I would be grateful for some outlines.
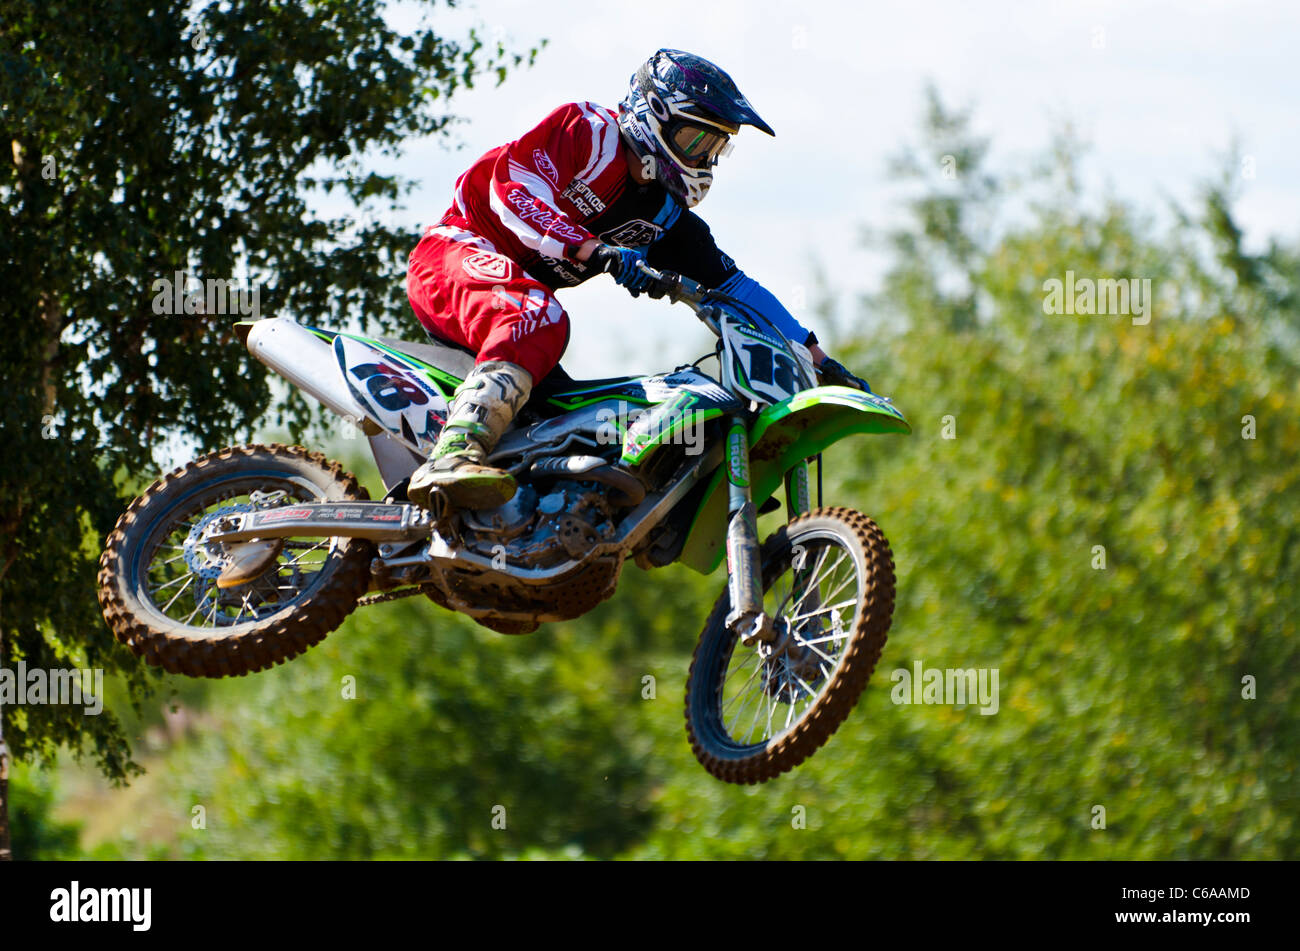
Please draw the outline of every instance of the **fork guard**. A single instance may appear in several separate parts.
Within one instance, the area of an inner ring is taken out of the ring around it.
[[[888,400],[843,386],[822,386],[805,390],[779,403],[764,407],[749,429],[751,498],[764,500],[781,486],[785,473],[802,460],[818,455],[827,447],[852,434],[912,433],[904,415]],[[728,498],[722,465],[713,474],[690,527],[679,560],[702,574],[711,574],[722,561],[727,534]]]

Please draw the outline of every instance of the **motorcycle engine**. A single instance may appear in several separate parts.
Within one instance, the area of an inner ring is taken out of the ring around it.
[[[614,512],[606,497],[608,486],[589,481],[557,480],[538,488],[531,484],[522,484],[508,503],[497,508],[463,513],[466,545],[486,557],[504,555],[511,564],[529,568],[547,568],[582,557],[598,544],[611,538],[615,532]]]

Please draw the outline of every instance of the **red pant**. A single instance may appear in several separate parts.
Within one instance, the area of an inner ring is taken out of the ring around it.
[[[441,225],[430,227],[409,257],[407,281],[408,298],[420,323],[435,335],[476,351],[478,363],[494,360],[508,361],[526,369],[537,384],[558,362],[569,340],[569,318],[548,287],[528,276],[518,264],[498,252],[488,240],[465,229],[463,219],[447,218]]]

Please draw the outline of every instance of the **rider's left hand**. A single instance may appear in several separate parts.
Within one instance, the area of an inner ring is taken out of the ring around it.
[[[837,385],[855,388],[867,393],[872,393],[867,381],[853,374],[837,361],[827,356],[817,367],[823,382],[828,385]]]

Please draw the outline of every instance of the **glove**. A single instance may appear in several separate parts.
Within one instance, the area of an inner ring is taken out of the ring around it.
[[[827,357],[817,368],[824,383],[830,385],[838,385],[858,389],[867,393],[872,393],[867,381],[854,375],[839,362],[831,358]]]
[[[639,296],[640,292],[647,289],[654,283],[653,279],[636,265],[645,260],[646,250],[601,245],[593,252],[592,257],[602,269],[610,273],[618,285],[626,287],[634,297]]]

